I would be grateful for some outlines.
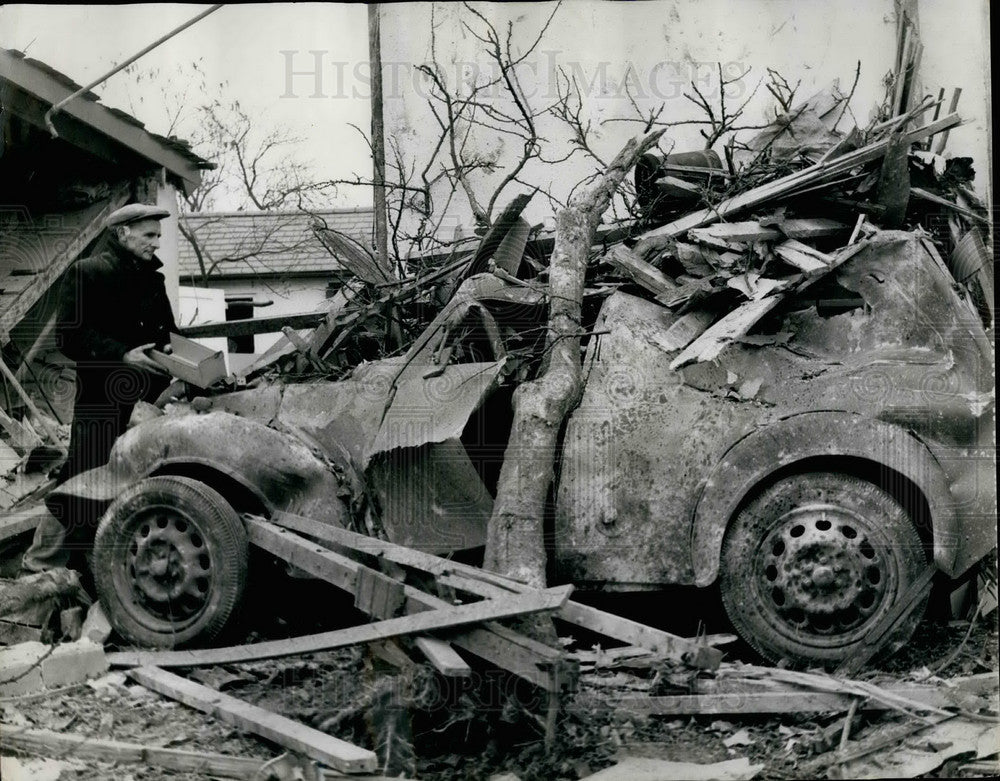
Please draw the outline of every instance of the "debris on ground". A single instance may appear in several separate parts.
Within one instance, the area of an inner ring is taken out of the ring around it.
[[[572,599],[573,586],[538,588],[399,540],[368,508],[348,524],[284,511],[240,516],[249,546],[295,573],[346,593],[350,614],[368,622],[232,645],[162,650],[115,646],[121,613],[90,602],[75,571],[57,570],[0,582],[0,641],[11,641],[0,670],[3,750],[50,758],[5,760],[4,770],[31,764],[37,777],[59,778],[63,767],[88,780],[130,765],[230,778],[437,777],[484,774],[484,762],[523,778],[696,779],[917,777],[939,770],[987,775],[997,770],[996,577],[987,566],[976,573],[978,605],[925,675],[890,675],[871,668],[900,625],[920,621],[937,567],[928,564],[858,653],[833,672],[765,667],[725,658],[734,635],[683,637]],[[677,319],[652,337],[674,372],[721,359],[715,391],[744,404],[766,404],[766,376],[725,361],[727,347],[785,345],[792,354],[822,341],[828,319],[870,304],[860,290],[878,284],[882,296],[903,290],[896,277],[875,267],[900,245],[927,253],[992,339],[994,288],[989,211],[973,192],[970,160],[942,155],[946,133],[963,121],[932,98],[878,117],[867,127],[836,130],[849,98],[830,88],[793,107],[722,161],[716,153],[644,154],[635,172],[638,214],[626,223],[600,228],[588,255],[583,306],[588,337],[601,302],[623,290],[654,312],[668,310]],[[245,371],[221,379],[218,364],[190,366],[201,390],[175,406],[191,418],[217,408],[268,407],[273,386],[304,380],[352,380],[364,388],[372,360],[398,358],[388,394],[371,446],[355,456],[378,476],[371,489],[391,505],[393,469],[388,454],[405,446],[428,447],[442,463],[460,461],[453,447],[488,386],[502,374],[516,384],[539,377],[547,356],[543,310],[550,291],[547,266],[556,238],[521,219],[530,195],[515,198],[482,237],[418,256],[413,276],[398,280],[364,248],[317,224],[316,234],[356,277],[324,309],[285,323],[284,338]],[[29,414],[19,422],[0,410],[0,502],[5,510],[2,540],[24,536],[40,519],[25,507],[49,484],[46,468],[62,434],[24,395]],[[461,403],[440,406],[424,432],[405,427],[406,417],[411,364],[466,389]],[[544,616],[556,629],[600,637],[602,645],[576,649],[524,629],[527,616]],[[817,293],[816,311],[785,320],[781,331],[754,332],[781,304],[806,291]],[[708,748],[704,758],[642,756],[670,743],[670,734],[696,733]],[[419,757],[414,745],[438,738],[481,748],[479,757],[450,750]],[[183,329],[186,337],[222,336],[238,322]],[[464,493],[462,507],[489,518],[483,495]],[[515,750],[509,734],[530,724],[531,746]],[[874,283],[849,270],[861,258]],[[455,368],[463,349],[476,372]],[[455,500],[457,488],[433,486]],[[434,527],[433,513],[417,525]]]

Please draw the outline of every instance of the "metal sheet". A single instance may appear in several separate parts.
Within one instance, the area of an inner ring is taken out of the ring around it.
[[[486,490],[461,443],[455,439],[403,450],[395,450],[377,457],[368,470],[369,484],[380,505],[382,524],[392,542],[434,553],[473,548],[485,545],[487,523],[492,513],[493,499]]]
[[[369,453],[369,459],[376,454],[400,448],[411,448],[430,443],[459,438],[470,416],[494,389],[502,366],[501,362],[452,364],[438,373],[434,367],[423,367],[425,372],[418,374],[408,373],[408,377],[401,380]]]

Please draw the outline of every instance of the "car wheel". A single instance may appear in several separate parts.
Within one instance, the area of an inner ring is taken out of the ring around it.
[[[147,478],[122,493],[109,507],[98,528],[94,546],[93,569],[97,594],[113,627],[126,639],[138,645],[169,648],[215,639],[234,615],[242,597],[247,578],[248,542],[246,531],[238,514],[217,491],[198,481],[177,475]]]
[[[795,665],[833,666],[848,658],[927,566],[922,543],[906,512],[889,494],[865,480],[837,473],[806,473],[783,478],[754,497],[731,523],[723,541],[720,582],[724,606],[738,633],[768,660],[785,659]],[[890,653],[907,641],[922,617],[927,597],[896,630],[886,649]]]

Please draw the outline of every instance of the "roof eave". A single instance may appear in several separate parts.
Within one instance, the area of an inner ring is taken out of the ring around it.
[[[61,117],[69,116],[123,145],[136,154],[162,167],[179,180],[185,190],[196,188],[201,183],[201,169],[207,162],[190,153],[190,157],[159,141],[143,128],[125,120],[107,107],[85,97],[80,97],[71,102],[51,118],[58,132]],[[4,49],[0,49],[0,77],[11,82],[40,101],[52,106],[73,92],[53,77],[35,67],[29,62]]]

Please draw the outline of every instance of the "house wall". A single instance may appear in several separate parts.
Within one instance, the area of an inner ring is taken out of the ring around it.
[[[953,2],[938,0],[918,0],[918,15],[924,49],[919,69],[923,92],[937,96],[941,88],[946,89],[946,101],[942,111],[947,111],[955,86],[962,88],[957,109],[966,123],[950,132],[945,151],[958,156],[972,156],[976,172],[976,191],[988,201],[992,203],[992,142],[989,2],[977,0],[960,0]]]
[[[895,55],[896,13],[893,0],[823,3],[794,0],[659,0],[631,3],[579,0],[562,4],[536,52],[527,59],[521,69],[527,99],[536,110],[555,100],[558,69],[576,77],[584,94],[582,120],[592,122],[593,148],[608,161],[630,137],[643,130],[640,123],[610,121],[637,115],[623,86],[627,83],[638,107],[646,114],[664,106],[660,121],[688,122],[705,116],[685,95],[693,79],[708,98],[717,103],[719,89],[718,62],[728,76],[750,68],[749,74],[726,91],[729,107],[749,99],[742,122],[752,126],[766,123],[777,103],[759,82],[771,67],[797,86],[797,97],[803,100],[839,78],[841,91],[849,93],[859,60],[862,68],[851,105],[858,124],[863,126],[884,94],[883,77],[892,70]],[[381,24],[386,138],[397,142],[408,159],[426,160],[441,131],[427,104],[428,83],[413,68],[432,59],[430,29],[433,14],[439,61],[449,82],[474,79],[488,63],[481,43],[461,25],[465,19],[476,29],[483,27],[456,3],[405,3],[381,5]],[[987,143],[988,89],[987,4],[982,0],[920,0],[924,50],[922,71],[950,86],[963,86],[962,113],[979,120],[954,133],[948,149],[976,156],[982,184],[990,167]],[[513,22],[513,52],[526,50],[553,8],[549,3],[474,4],[503,35]],[[531,161],[519,177],[564,201],[575,184],[596,170],[593,161],[577,154],[554,166]],[[467,152],[505,167],[517,159],[520,141],[474,127]],[[671,128],[660,146],[680,152],[704,148],[699,125],[684,124]],[[569,153],[567,128],[549,115],[537,120],[538,135],[549,140],[548,157]],[[471,212],[465,198],[458,194],[449,208],[449,232],[456,221],[471,226]],[[554,206],[536,195],[525,214],[533,223],[551,217]],[[478,173],[470,178],[478,195],[490,194],[502,175]],[[496,208],[527,187],[516,184],[506,190]],[[436,186],[435,203],[444,203],[444,182]]]
[[[171,216],[161,221],[161,238],[160,247],[157,254],[163,264],[162,272],[165,279],[167,294],[170,299],[172,308],[176,318],[179,314],[178,279],[178,249],[180,238],[180,233],[178,219],[178,201],[176,189],[170,184],[163,184],[157,189],[156,205],[169,211]]]
[[[311,278],[264,279],[259,277],[243,279],[213,279],[208,286],[209,289],[223,290],[226,296],[245,296],[272,301],[271,305],[264,307],[254,307],[254,317],[268,317],[285,314],[291,315],[311,312],[320,309],[326,300],[327,279],[321,277]],[[263,353],[281,337],[281,332],[270,334],[257,334],[254,339],[254,351],[256,355]]]

